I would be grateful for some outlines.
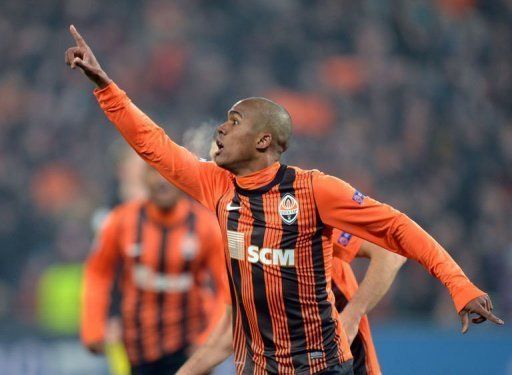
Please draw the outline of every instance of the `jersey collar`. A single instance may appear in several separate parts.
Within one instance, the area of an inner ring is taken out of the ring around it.
[[[287,166],[277,162],[264,169],[242,177],[237,177],[235,180],[235,185],[237,192],[243,195],[262,194],[270,190],[272,187],[281,182]]]

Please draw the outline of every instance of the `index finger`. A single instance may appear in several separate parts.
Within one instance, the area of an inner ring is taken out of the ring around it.
[[[479,311],[473,311],[476,313],[484,317],[488,320],[496,324],[503,325],[504,323],[500,318],[496,317],[493,313],[488,310],[485,309],[481,307],[477,310]]]
[[[87,45],[87,44],[83,38],[77,30],[74,25],[70,25],[70,32],[72,35],[75,41],[79,47],[86,47]]]

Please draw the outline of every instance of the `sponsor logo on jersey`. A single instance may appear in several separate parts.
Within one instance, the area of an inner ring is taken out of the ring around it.
[[[357,190],[356,190],[353,195],[352,200],[353,200],[360,205],[362,205],[365,198],[365,195],[360,192]]]
[[[299,210],[299,205],[295,197],[291,194],[285,194],[281,200],[278,208],[279,214],[282,219],[286,224],[290,225],[294,223],[297,219],[298,214]]]
[[[263,248],[253,245],[245,246],[245,238],[244,233],[235,231],[228,230],[227,234],[229,254],[232,259],[244,261],[245,260],[252,263],[260,263],[266,265],[277,265],[287,267],[291,267],[295,266],[295,249],[279,249]]]
[[[177,275],[159,273],[144,265],[140,264],[135,266],[133,276],[134,282],[136,286],[143,290],[157,292],[186,292],[193,286],[193,278],[192,274],[188,272]]]
[[[184,236],[183,241],[182,239],[181,249],[183,256],[186,261],[190,261],[194,259],[196,256],[199,250],[199,242],[196,235],[192,233],[189,232],[188,234]]]
[[[353,236],[349,233],[342,231],[337,241],[337,242],[343,246],[347,246],[349,244],[350,240],[352,237]]]
[[[140,256],[142,252],[141,249],[141,244],[137,243],[133,243],[132,245],[127,248],[126,252],[128,256],[135,257]]]
[[[244,233],[235,231],[227,230],[227,236],[229,253],[231,258],[239,260],[245,260],[245,242]]]
[[[252,263],[257,263],[259,262],[265,265],[277,265],[281,266],[290,267],[295,266],[295,251],[292,249],[279,249],[261,248],[261,249],[257,246],[252,245],[247,248],[247,260]]]

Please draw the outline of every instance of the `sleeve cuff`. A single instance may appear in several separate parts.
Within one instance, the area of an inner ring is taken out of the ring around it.
[[[117,109],[119,105],[127,100],[129,100],[125,92],[116,85],[112,80],[106,87],[99,89],[98,88],[94,89],[94,94],[103,110],[106,111]]]
[[[80,337],[81,337],[81,340],[84,345],[89,345],[104,341],[104,332],[99,332],[101,331],[95,332],[87,332],[86,333],[84,329],[82,329]]]
[[[458,313],[472,300],[478,297],[485,295],[486,293],[481,290],[471,283],[468,284],[468,285],[462,288],[457,292],[452,294],[453,302]]]

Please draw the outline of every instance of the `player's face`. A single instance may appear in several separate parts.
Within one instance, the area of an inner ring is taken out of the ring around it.
[[[217,165],[231,171],[235,171],[246,163],[252,161],[257,155],[256,145],[258,133],[254,129],[253,124],[253,120],[255,116],[254,110],[249,103],[238,102],[228,111],[227,118],[225,122],[218,126],[217,131],[216,144],[217,148],[213,153],[213,159]]]
[[[152,168],[148,166],[145,172],[145,181],[149,194],[149,199],[155,204],[159,207],[163,209],[167,209],[173,207],[176,203],[179,198],[180,191],[161,176],[157,171]]]

